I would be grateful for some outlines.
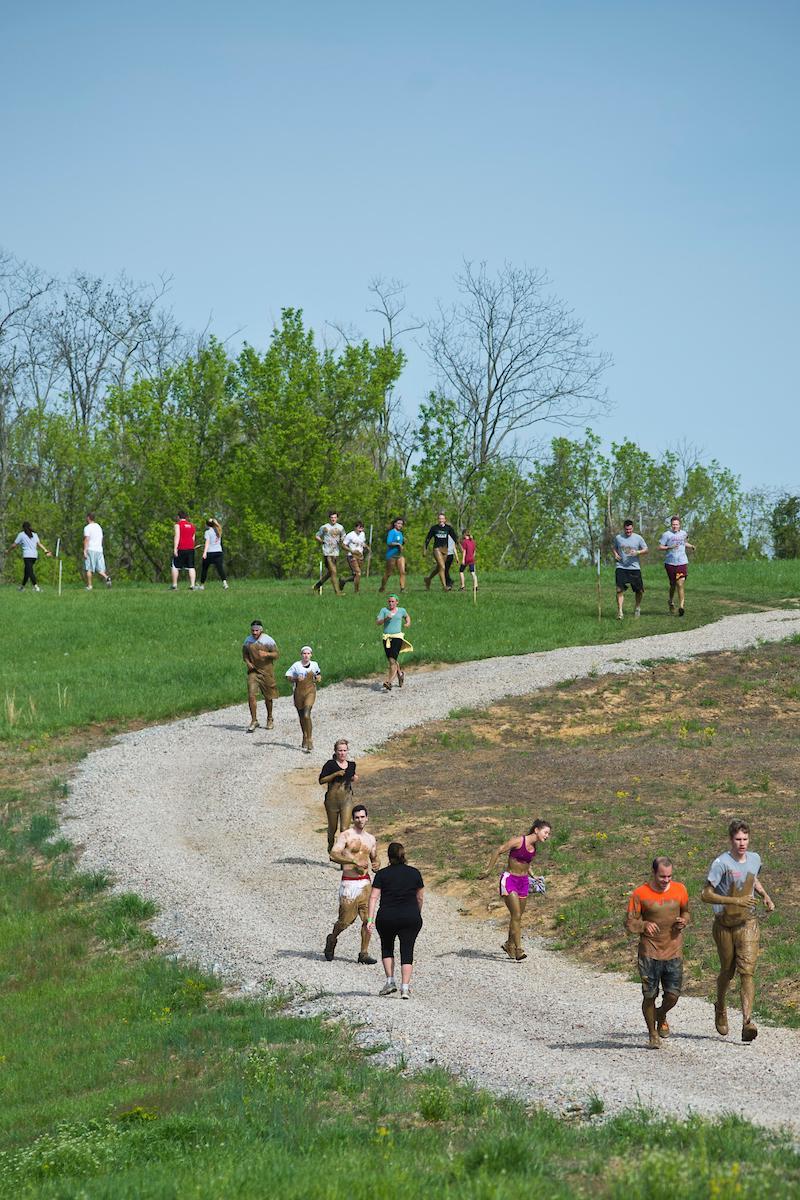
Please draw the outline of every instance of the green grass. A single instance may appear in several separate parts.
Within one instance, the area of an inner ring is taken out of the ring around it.
[[[358,597],[349,590],[340,601],[329,593],[319,599],[306,581],[234,581],[227,593],[211,582],[203,593],[171,592],[164,586],[132,585],[86,592],[72,587],[59,598],[51,586],[39,594],[0,588],[0,622],[7,633],[0,669],[0,738],[26,740],[96,723],[147,721],[246,701],[240,647],[253,617],[261,618],[279,646],[283,671],[298,655],[301,644],[312,643],[326,683],[383,671],[383,658],[374,619],[381,604],[373,578]],[[451,662],[586,643],[613,643],[634,636],[693,627],[757,604],[776,604],[800,592],[800,561],[693,566],[689,582],[687,615],[680,624],[666,614],[666,586],[660,570],[649,571],[642,620],[615,621],[611,576],[604,574],[603,620],[597,618],[594,574],[581,568],[482,575],[477,607],[468,594],[423,591],[420,580],[412,577],[404,602],[412,617],[413,662]]]
[[[108,895],[104,878],[76,873],[65,850],[51,855],[53,787],[31,801],[7,791],[0,840],[3,868],[0,878],[0,1199],[149,1200],[194,1197],[239,1200],[277,1194],[290,1200],[387,1197],[391,1200],[490,1198],[516,1200],[522,1192],[551,1197],[599,1197],[614,1200],[792,1197],[800,1190],[800,1156],[788,1138],[757,1129],[737,1119],[671,1121],[638,1110],[598,1122],[606,1107],[602,1094],[590,1089],[567,1120],[461,1085],[437,1069],[409,1078],[402,1065],[380,1068],[346,1027],[287,1014],[278,997],[225,1000],[217,980],[156,954],[143,922],[152,910],[134,897]]]

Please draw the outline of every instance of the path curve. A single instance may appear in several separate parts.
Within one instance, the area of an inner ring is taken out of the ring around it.
[[[112,871],[121,886],[157,901],[161,911],[154,928],[184,955],[223,972],[253,991],[270,979],[284,987],[299,985],[308,997],[299,1010],[333,1012],[365,1024],[370,1036],[389,1045],[388,1058],[400,1055],[414,1068],[435,1062],[486,1086],[566,1111],[597,1092],[609,1113],[640,1103],[675,1114],[736,1112],[760,1124],[800,1126],[786,1097],[800,1094],[800,1032],[763,1027],[755,1044],[746,1047],[733,1035],[725,1042],[714,1032],[712,1007],[705,1001],[684,997],[676,1011],[675,1032],[657,1057],[644,1049],[639,986],[618,975],[595,974],[529,939],[527,963],[511,964],[499,949],[501,922],[463,919],[448,898],[428,894],[412,1002],[377,999],[381,970],[356,965],[356,926],[341,937],[336,961],[327,964],[319,953],[335,916],[337,875],[326,859],[323,836],[307,833],[321,824],[321,788],[308,786],[306,808],[298,814],[298,787],[290,784],[291,774],[312,765],[297,749],[298,725],[289,701],[276,704],[276,730],[244,736],[245,704],[124,735],[83,761],[66,800],[64,832],[83,849],[82,867]],[[325,688],[315,707],[316,768],[336,736],[348,735],[357,758],[414,724],[443,718],[467,698],[477,708],[574,677],[635,669],[640,661],[736,649],[800,634],[800,612],[773,611],[731,616],[698,629],[646,637],[610,645],[573,647],[512,658],[490,659],[409,675],[406,688],[387,695],[373,682],[356,681]],[[380,834],[380,811],[373,805],[373,826]]]

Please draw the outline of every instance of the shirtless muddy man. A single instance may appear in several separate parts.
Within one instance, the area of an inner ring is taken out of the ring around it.
[[[368,911],[371,888],[370,865],[373,871],[378,870],[379,860],[376,838],[365,830],[368,819],[367,808],[362,804],[358,804],[353,807],[350,827],[339,834],[329,854],[330,859],[342,866],[342,874],[339,890],[339,909],[338,918],[325,942],[324,956],[327,961],[333,960],[339,936],[359,917],[361,921],[361,946],[357,961],[366,965],[374,965],[377,960],[368,954],[371,931],[368,921]]]

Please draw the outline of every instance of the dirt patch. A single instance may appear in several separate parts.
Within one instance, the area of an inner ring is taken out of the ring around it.
[[[602,968],[632,972],[635,948],[621,929],[627,897],[647,876],[651,857],[669,853],[692,898],[693,926],[686,939],[686,992],[710,996],[717,967],[710,935],[711,912],[698,898],[710,862],[727,844],[726,825],[740,815],[753,824],[752,847],[762,855],[764,884],[779,907],[774,917],[761,916],[762,950],[757,982],[759,1007],[788,1024],[799,1025],[800,881],[797,870],[800,829],[797,782],[800,771],[800,645],[792,643],[663,664],[633,673],[567,683],[527,698],[497,704],[482,713],[460,715],[399,736],[362,774],[358,797],[382,813],[381,843],[397,837],[439,890],[456,897],[462,910],[480,918],[504,912],[495,881],[482,878],[494,847],[528,829],[534,817],[544,816],[554,824],[551,842],[539,860],[547,879],[548,895],[529,904],[527,927],[552,939],[555,945]]]

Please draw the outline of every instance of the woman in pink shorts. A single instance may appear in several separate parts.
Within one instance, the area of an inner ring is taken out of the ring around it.
[[[542,819],[536,819],[527,834],[512,838],[499,847],[492,856],[486,875],[490,875],[502,854],[508,854],[508,864],[500,879],[499,889],[510,915],[508,939],[501,947],[513,961],[521,961],[527,957],[521,945],[521,921],[527,902],[531,883],[530,866],[536,854],[537,845],[548,840],[551,830],[550,822]]]

